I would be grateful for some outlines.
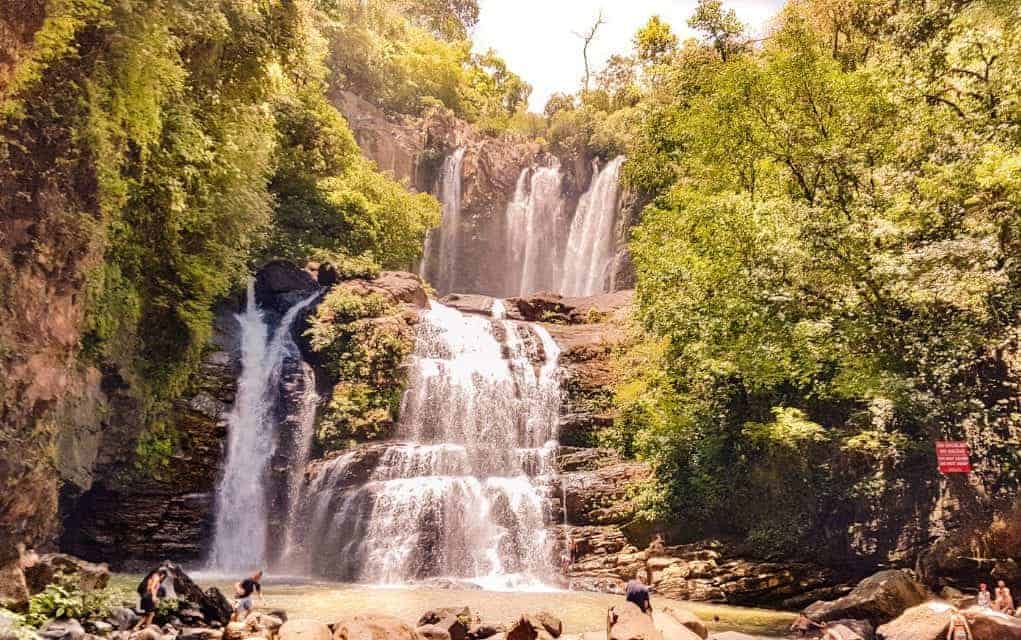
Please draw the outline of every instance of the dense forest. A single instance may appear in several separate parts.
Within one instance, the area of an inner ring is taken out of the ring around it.
[[[52,399],[35,405],[29,343],[54,343],[47,356],[77,376],[94,366],[107,384],[128,386],[141,404],[144,432],[135,445],[139,466],[158,465],[175,444],[164,412],[185,393],[209,341],[215,303],[241,288],[254,267],[272,258],[331,260],[356,272],[411,267],[420,256],[426,232],[441,221],[436,198],[415,192],[364,158],[331,96],[348,90],[395,116],[446,110],[491,136],[528,140],[560,156],[627,157],[623,180],[644,204],[628,245],[637,273],[636,303],[612,398],[619,418],[599,434],[600,443],[651,464],[655,476],[639,490],[640,518],[684,539],[731,535],[759,557],[841,555],[847,522],[860,523],[861,557],[889,551],[868,548],[869,527],[914,494],[951,497],[982,512],[1007,509],[1021,482],[1019,383],[1021,284],[1021,14],[1011,0],[791,0],[761,35],[753,35],[720,0],[701,0],[689,23],[700,37],[683,41],[655,16],[634,37],[633,50],[615,55],[574,94],[555,94],[540,115],[526,111],[530,87],[494,53],[473,53],[469,34],[480,13],[475,0],[319,0],[195,2],[188,0],[16,0],[0,6],[0,299],[0,410],[9,495],[0,497],[1,532],[12,539],[48,527],[57,505],[24,505],[17,491],[44,477],[73,383],[54,381]],[[967,479],[938,479],[932,447],[940,439],[973,442],[976,473]],[[45,285],[65,307],[42,301],[39,289]]]

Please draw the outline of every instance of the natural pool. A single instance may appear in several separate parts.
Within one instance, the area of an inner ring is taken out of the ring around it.
[[[329,623],[346,615],[374,612],[391,615],[414,624],[422,613],[432,608],[449,606],[468,607],[485,621],[506,622],[525,612],[547,610],[560,617],[564,624],[566,634],[580,634],[587,631],[604,631],[606,611],[609,606],[622,601],[622,596],[574,591],[501,591],[452,590],[429,587],[382,587],[302,579],[267,577],[264,583],[265,610],[282,609],[292,617],[310,617]],[[711,631],[736,631],[769,637],[781,637],[796,616],[791,613],[760,609],[675,601],[653,597],[653,607],[668,603],[690,610],[706,622]],[[228,580],[200,575],[193,576],[202,587],[214,585],[229,595],[232,587]],[[133,587],[141,577],[137,576],[123,576],[118,578]],[[719,616],[719,622],[713,623],[714,616]]]

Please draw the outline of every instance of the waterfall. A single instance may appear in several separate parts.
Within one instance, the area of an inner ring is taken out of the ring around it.
[[[271,336],[264,317],[255,300],[254,280],[249,280],[245,312],[236,316],[241,328],[241,369],[234,406],[227,420],[228,428],[226,454],[222,476],[216,494],[216,515],[214,539],[210,562],[211,568],[222,571],[242,571],[261,567],[265,564],[269,508],[268,503],[270,462],[274,453],[276,438],[276,423],[273,412],[285,357],[301,357],[291,335],[292,326],[299,313],[317,297],[318,293],[309,296],[289,309]]]
[[[441,168],[437,186],[437,190],[442,206],[442,216],[440,229],[431,229],[426,238],[420,272],[420,276],[427,280],[440,292],[447,293],[453,290],[457,285],[460,248],[461,205],[462,187],[462,165],[465,153],[465,148],[459,148],[445,158]]]
[[[539,291],[554,290],[560,279],[565,220],[564,215],[563,176],[558,160],[550,167],[525,168],[518,177],[514,195],[506,210],[508,252],[509,256],[508,291],[514,295],[525,295]]]
[[[378,445],[365,445],[324,463],[310,484],[304,515],[309,566],[334,578],[380,583],[398,583],[433,577],[467,579],[490,588],[537,586],[553,576],[553,538],[546,532],[552,515],[547,496],[554,477],[553,457],[561,396],[558,348],[547,332],[537,325],[465,314],[434,302],[430,311],[423,310],[395,441]]]
[[[625,158],[620,156],[610,162],[600,171],[594,171],[590,187],[581,197],[569,231],[563,266],[563,274],[559,293],[570,296],[585,296],[603,292],[606,272],[614,257],[614,229],[619,206],[619,176]]]

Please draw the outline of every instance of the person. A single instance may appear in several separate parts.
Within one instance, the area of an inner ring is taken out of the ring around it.
[[[981,608],[986,609],[991,608],[991,595],[986,584],[981,582],[979,585],[979,590],[977,596],[976,605]]]
[[[239,582],[234,585],[235,593],[235,600],[231,621],[243,621],[251,611],[253,607],[253,593],[258,593],[260,604],[264,603],[261,587],[261,581],[263,573],[261,570]]]
[[[640,570],[631,581],[627,582],[626,591],[626,600],[633,603],[641,609],[645,613],[651,615],[652,611],[649,588],[642,581],[642,573]]]
[[[662,555],[665,551],[665,542],[662,533],[656,533],[649,545],[648,550],[651,555]]]
[[[808,617],[805,613],[802,612],[790,627],[790,631],[797,633],[799,637],[805,637],[814,629],[823,629],[825,626],[817,622]]]
[[[1014,615],[1014,603],[1011,592],[1003,580],[999,580],[996,587],[993,608],[1007,615]]]
[[[143,615],[135,629],[141,629],[153,624],[156,609],[161,597],[161,584],[167,576],[167,572],[163,567],[148,573],[139,585],[138,590],[140,597],[140,608]]]
[[[967,620],[963,614],[958,611],[952,614],[948,628],[946,640],[973,640],[972,634]]]

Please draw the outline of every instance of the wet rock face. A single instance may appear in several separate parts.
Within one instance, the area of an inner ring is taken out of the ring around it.
[[[292,306],[309,295],[318,288],[318,284],[309,272],[287,261],[273,261],[263,266],[258,272],[255,279],[255,291],[257,304],[264,309],[271,309],[279,313],[284,313]]]

